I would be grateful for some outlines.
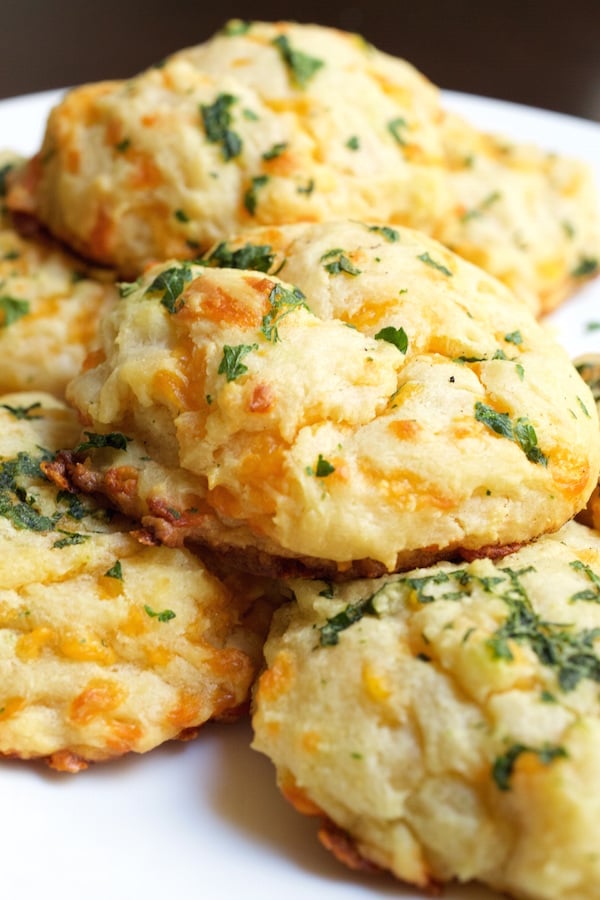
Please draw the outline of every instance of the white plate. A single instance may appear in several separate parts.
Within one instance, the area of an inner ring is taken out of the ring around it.
[[[0,764],[2,858],[0,880],[2,897],[53,900],[162,900],[177,894],[211,900],[240,896],[247,900],[267,900],[278,895],[288,900],[370,900],[386,897],[422,900],[422,896],[387,877],[367,878],[348,872],[322,849],[315,838],[315,823],[296,814],[277,793],[270,762],[249,749],[250,730],[246,722],[231,726],[206,725],[199,739],[188,744],[172,744],[147,755],[98,766],[76,776],[53,773],[43,765],[4,761]],[[600,125],[562,115],[497,101],[447,92],[444,101],[478,125],[588,160],[595,167],[600,185]],[[29,154],[38,148],[47,111],[60,95],[57,91],[0,102],[0,145]],[[600,348],[598,333],[588,326],[600,321],[600,282],[589,284],[550,319],[571,355]],[[494,900],[499,896],[481,888],[456,887],[447,889],[446,900]]]

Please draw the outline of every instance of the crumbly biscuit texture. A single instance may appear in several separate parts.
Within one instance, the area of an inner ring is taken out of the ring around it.
[[[208,719],[234,717],[243,708],[261,656],[261,647],[270,610],[262,584],[236,577],[218,579],[190,552],[142,544],[131,532],[132,524],[85,497],[56,488],[42,473],[55,449],[75,441],[80,428],[71,410],[46,394],[4,394],[0,402],[0,754],[27,759],[42,757],[59,770],[78,771],[90,761],[104,760],[130,752],[145,752],[169,739],[192,734]]]
[[[600,230],[595,187],[588,167],[575,161],[481,133],[443,108],[438,90],[406,61],[381,53],[356,35],[325,27],[287,22],[232,23],[203,44],[180,51],[129,81],[95,83],[70,91],[50,115],[42,148],[10,189],[11,207],[34,214],[56,235],[89,258],[118,267],[123,277],[135,278],[148,263],[175,257],[191,258],[231,232],[254,225],[372,217],[384,223],[409,225],[440,239],[502,279],[525,299],[535,312],[546,312],[599,268]]]
[[[556,535],[548,536],[495,564],[489,558],[458,566],[445,563],[397,576],[333,587],[323,582],[291,582],[296,600],[278,610],[266,648],[267,667],[257,684],[254,716],[254,747],[272,759],[282,793],[301,813],[321,817],[320,839],[344,862],[357,868],[380,867],[421,888],[434,888],[447,881],[481,881],[498,890],[530,900],[597,900],[600,872],[594,827],[600,811],[596,782],[600,778],[599,743],[600,613],[600,535],[572,522]]]
[[[211,267],[210,263],[239,262],[235,246],[224,245],[201,266],[171,262],[147,271],[104,323],[101,353],[69,387],[69,396],[91,432],[118,432],[133,440],[78,455],[79,476],[155,528],[169,529],[168,540],[198,539],[216,547],[291,559],[305,557],[313,574],[323,565],[339,575],[364,560],[388,571],[456,553],[506,552],[506,546],[557,528],[585,504],[598,475],[599,437],[594,403],[566,355],[517,299],[496,281],[419,233],[352,222],[293,226],[260,233],[260,244],[242,244],[245,258],[256,250],[294,284],[264,272]]]

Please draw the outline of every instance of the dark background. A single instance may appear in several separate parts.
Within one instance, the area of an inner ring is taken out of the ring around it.
[[[312,0],[293,5],[256,0],[233,3],[228,0],[207,5],[206,0],[113,0],[45,2],[41,0],[0,0],[0,97],[4,97],[105,78],[129,76],[179,48],[204,41],[230,17],[311,21],[359,32],[382,50],[407,58],[440,87],[534,105],[600,121],[600,0],[550,0],[546,2],[465,0],[443,3],[424,0],[377,2],[319,2]]]

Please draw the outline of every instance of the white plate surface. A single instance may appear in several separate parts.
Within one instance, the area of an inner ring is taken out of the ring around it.
[[[345,870],[318,845],[315,823],[296,814],[277,793],[270,762],[249,748],[251,733],[246,722],[231,726],[206,725],[198,740],[185,744],[172,744],[146,755],[94,767],[76,776],[53,773],[41,764],[0,761],[0,833],[3,848],[0,881],[2,897],[24,900],[163,900],[177,896],[213,900],[239,897],[248,900],[373,900],[390,896],[403,900],[423,900],[423,896],[389,878],[360,877]],[[445,103],[479,126],[587,160],[594,166],[600,185],[600,125],[567,116],[468,95],[445,92]],[[49,92],[0,102],[0,146],[29,154],[39,147],[47,111],[61,93]],[[593,326],[600,323],[600,282],[587,285],[549,320],[571,355],[600,349],[600,336]],[[496,900],[500,896],[479,887],[456,886],[446,890],[446,900]]]

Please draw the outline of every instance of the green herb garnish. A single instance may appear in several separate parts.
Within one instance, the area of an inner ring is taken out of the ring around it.
[[[253,216],[255,215],[256,208],[258,199],[257,194],[258,189],[265,186],[269,179],[269,176],[263,174],[252,178],[251,183],[244,195],[244,205],[249,214]]]
[[[281,320],[295,310],[301,308],[308,309],[304,295],[298,287],[289,288],[281,284],[275,284],[269,295],[270,311],[262,319],[261,331],[269,341],[274,343],[280,340],[278,330]]]
[[[75,448],[74,453],[80,453],[91,449],[106,448],[111,448],[121,450],[127,450],[127,444],[131,439],[118,432],[113,432],[105,434],[101,434],[85,431],[84,433],[89,440],[81,443]]]
[[[287,148],[288,144],[284,142],[274,144],[268,151],[267,151],[262,154],[262,158],[266,161],[274,159],[280,156]]]
[[[598,259],[591,257],[583,257],[575,268],[571,272],[571,277],[585,277],[596,273],[598,269]]]
[[[230,382],[236,379],[241,375],[248,371],[247,366],[241,361],[248,353],[259,348],[257,344],[247,345],[241,345],[233,346],[225,345],[223,348],[223,355],[218,370],[218,374],[225,374],[227,381]]]
[[[37,419],[43,418],[42,415],[33,414],[32,411],[37,410],[42,408],[42,404],[39,402],[35,402],[26,407],[20,406],[16,406],[14,407],[7,404],[0,404],[0,407],[5,409],[11,413],[16,420]]]
[[[324,65],[323,61],[294,48],[290,44],[289,39],[284,35],[280,35],[272,41],[273,45],[277,47],[281,55],[282,59],[288,68],[293,81],[297,87],[304,89],[308,83]]]
[[[401,132],[409,126],[405,119],[401,117],[397,117],[387,123],[387,128],[397,143],[402,146],[405,146],[406,142],[405,138]]]
[[[335,467],[326,459],[319,453],[317,464],[315,470],[315,476],[319,478],[327,477],[335,471]]]
[[[206,258],[205,263],[219,267],[252,270],[260,271],[264,273],[268,272],[272,265],[275,257],[270,245],[256,245],[249,243],[236,250],[230,250],[226,242],[221,242],[210,255]]]
[[[417,258],[427,265],[439,271],[448,277],[453,275],[452,271],[442,264],[433,259],[430,255],[428,251],[427,251],[417,256]]]
[[[170,609],[165,609],[161,611],[156,611],[152,609],[149,605],[144,605],[144,609],[147,615],[152,618],[156,618],[159,622],[163,623],[167,622],[176,617],[176,613]]]
[[[28,301],[12,297],[8,295],[2,295],[0,298],[0,312],[2,315],[2,320],[0,323],[0,328],[4,328],[8,327],[29,313],[30,309],[30,305]]]
[[[337,275],[343,273],[353,276],[357,276],[361,273],[361,269],[356,268],[341,248],[335,248],[322,255],[320,261],[331,260],[324,264],[324,269],[333,275]]]
[[[510,790],[510,782],[517,759],[524,753],[532,753],[536,755],[542,764],[547,765],[557,759],[567,757],[567,752],[563,747],[548,744],[539,749],[518,743],[511,746],[505,754],[496,758],[492,767],[492,776],[498,788],[503,791]]]
[[[186,284],[191,281],[192,277],[191,267],[187,262],[181,265],[171,267],[163,271],[154,279],[145,292],[146,295],[152,293],[161,293],[162,295],[160,302],[171,314],[177,313],[183,307],[184,303],[181,296]]]
[[[240,154],[242,147],[242,142],[238,134],[230,128],[232,120],[230,109],[237,101],[236,97],[227,93],[220,93],[212,105],[201,105],[200,110],[207,139],[210,143],[221,144],[221,153],[224,160],[229,161]]]
[[[376,340],[382,340],[392,344],[403,354],[406,354],[408,343],[408,338],[402,326],[398,329],[393,326],[386,326],[379,331],[374,336]]]
[[[516,443],[525,454],[529,461],[546,466],[548,459],[538,446],[537,436],[534,427],[524,418],[519,418],[514,424],[507,413],[500,413],[484,403],[478,401],[475,405],[475,419],[499,435]]]
[[[117,560],[112,567],[111,567],[104,573],[105,577],[113,578],[119,580],[123,581],[122,565],[120,561],[121,560]]]

